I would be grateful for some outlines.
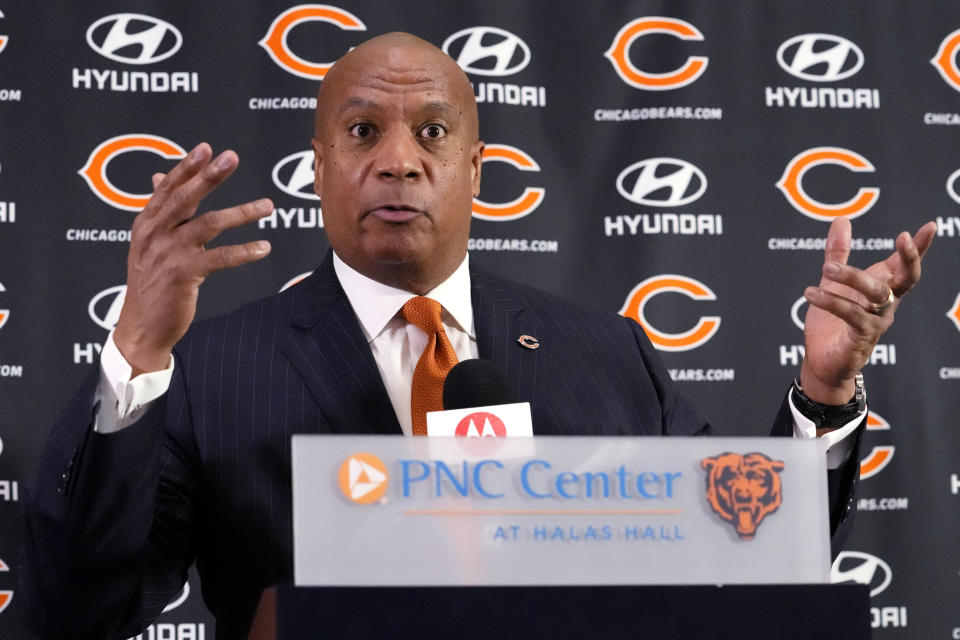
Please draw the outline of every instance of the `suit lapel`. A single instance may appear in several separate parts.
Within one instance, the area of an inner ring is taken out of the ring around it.
[[[354,312],[336,277],[333,267],[332,252],[313,274],[295,287],[290,339],[282,348],[325,416],[331,430],[338,433],[400,434],[401,430],[370,349]]]
[[[526,310],[523,303],[503,281],[477,270],[471,265],[472,300],[479,358],[493,361],[505,371],[513,384],[519,401],[532,401],[536,384],[537,361],[541,350],[523,347],[517,340],[521,335],[538,336],[539,324],[534,314]]]

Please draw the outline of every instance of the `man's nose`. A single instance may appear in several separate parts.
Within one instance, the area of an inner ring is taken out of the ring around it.
[[[418,178],[423,170],[420,154],[421,150],[413,135],[404,131],[395,131],[383,137],[379,145],[376,169],[377,176],[385,178],[405,178],[409,179]]]

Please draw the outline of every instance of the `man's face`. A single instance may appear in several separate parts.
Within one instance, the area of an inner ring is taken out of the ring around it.
[[[423,294],[447,277],[465,257],[473,197],[478,194],[483,144],[477,140],[476,111],[469,85],[450,59],[415,42],[391,42],[389,35],[358,48],[342,60],[327,77],[321,95],[321,115],[313,145],[316,155],[315,189],[322,199],[324,223],[329,239],[337,254],[352,268],[380,282]]]

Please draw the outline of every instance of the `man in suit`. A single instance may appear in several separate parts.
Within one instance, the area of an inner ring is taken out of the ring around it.
[[[200,572],[205,602],[217,618],[217,637],[243,637],[262,588],[293,579],[289,436],[298,433],[418,433],[424,409],[410,389],[426,351],[491,359],[508,372],[521,401],[531,401],[536,434],[707,434],[710,428],[678,394],[642,331],[632,320],[579,307],[533,289],[484,274],[470,267],[466,250],[472,199],[479,191],[482,150],[472,89],[457,64],[433,46],[407,34],[387,34],[355,48],[329,71],[319,95],[315,138],[316,190],[323,199],[324,221],[333,251],[311,277],[287,291],[212,320],[192,323],[199,286],[208,273],[265,257],[270,247],[264,242],[204,249],[222,231],[267,215],[273,207],[266,199],[193,217],[202,199],[230,174],[239,160],[230,150],[211,160],[211,149],[202,143],[166,176],[154,175],[155,195],[133,224],[124,310],[104,351],[101,370],[92,374],[51,433],[26,504],[23,579],[35,626],[51,637],[126,637],[147,625],[180,587],[194,558]],[[855,401],[856,374],[892,319],[893,308],[918,279],[921,256],[932,240],[934,226],[899,236],[894,255],[864,271],[845,265],[851,236],[847,220],[831,226],[821,286],[808,288],[807,349],[798,387],[775,420],[774,435],[790,435],[800,428],[850,434],[831,478],[832,524],[836,529],[847,518],[857,464],[856,443],[865,414]],[[429,293],[441,326],[424,330],[407,310],[408,302]],[[529,350],[515,341],[523,333],[539,337],[542,347]],[[815,418],[802,418],[797,402]]]

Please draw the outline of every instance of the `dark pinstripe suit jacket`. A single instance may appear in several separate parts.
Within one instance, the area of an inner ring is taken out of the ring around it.
[[[358,321],[335,275],[330,255],[313,276],[278,296],[252,303],[228,315],[195,324],[175,350],[177,365],[170,390],[139,422],[115,434],[92,433],[90,404],[98,375],[93,372],[47,440],[36,480],[25,504],[25,543],[21,576],[35,625],[54,637],[124,638],[148,624],[180,587],[190,564],[196,558],[206,603],[217,618],[217,638],[243,638],[262,588],[292,581],[292,533],[289,441],[295,433],[402,433]],[[472,270],[472,298],[480,357],[497,363],[509,374],[521,401],[531,401],[535,431],[540,434],[685,435],[708,434],[710,428],[677,392],[639,325],[617,315],[589,310],[536,290]],[[855,475],[848,464],[845,477],[832,478],[835,523],[845,513]],[[524,333],[538,337],[542,346],[536,350],[523,349],[515,340]],[[789,414],[781,410],[773,435],[790,434]]]

